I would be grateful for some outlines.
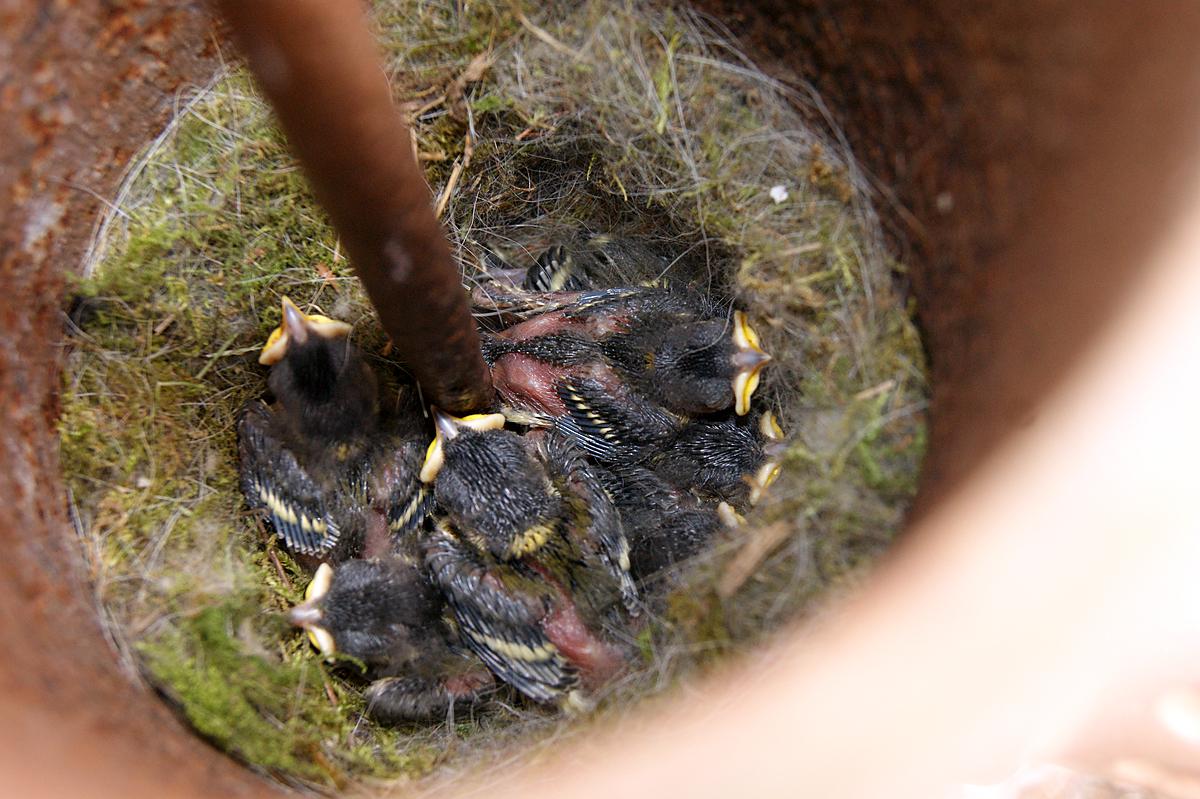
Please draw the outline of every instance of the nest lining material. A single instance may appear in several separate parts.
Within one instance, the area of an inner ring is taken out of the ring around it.
[[[756,402],[774,407],[792,441],[780,480],[746,527],[684,573],[644,640],[645,669],[614,687],[598,715],[620,712],[617,697],[663,689],[812,608],[832,589],[854,584],[898,528],[915,487],[924,441],[925,385],[920,343],[882,247],[864,184],[838,141],[805,123],[820,116],[819,104],[764,77],[707,21],[686,10],[592,2],[545,7],[536,17],[504,3],[418,3],[384,0],[375,11],[397,98],[413,116],[419,154],[470,285],[485,247],[528,260],[549,244],[605,232],[658,252],[669,275],[746,307],[774,358]],[[353,336],[381,374],[401,375],[335,239],[250,82],[234,69],[189,98],[175,121],[140,157],[99,235],[74,305],[63,399],[62,455],[74,513],[91,564],[98,601],[123,661],[170,696],[198,731],[248,764],[291,784],[325,790],[408,778],[499,753],[513,739],[549,741],[581,729],[518,703],[420,728],[382,729],[364,718],[360,685],[326,669],[281,614],[300,599],[307,577],[246,512],[237,486],[235,417],[245,401],[262,393],[266,375],[254,357],[277,319],[281,293],[355,324]],[[631,283],[660,275],[625,274]]]

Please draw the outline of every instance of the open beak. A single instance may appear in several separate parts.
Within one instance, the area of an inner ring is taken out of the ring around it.
[[[759,419],[759,429],[764,441],[763,449],[766,457],[763,463],[752,477],[748,479],[750,486],[749,504],[756,506],[766,491],[778,478],[782,468],[782,459],[787,447],[784,432],[771,411],[767,411]]]
[[[505,417],[502,413],[484,414],[473,414],[461,418],[445,413],[435,406],[430,406],[435,424],[435,439],[430,443],[418,478],[425,483],[433,483],[445,462],[445,444],[457,436],[462,429],[466,428],[481,431],[501,429],[505,423]]]
[[[744,525],[746,521],[745,517],[738,513],[729,503],[723,501],[718,504],[716,511],[719,521],[727,528],[732,529],[736,529]]]
[[[749,412],[751,399],[760,382],[760,372],[764,365],[771,360],[771,356],[762,349],[758,335],[750,325],[746,313],[735,310],[734,319],[733,340],[735,347],[733,362],[735,373],[732,384],[735,401],[735,412],[739,415],[745,415]]]
[[[282,317],[280,325],[271,333],[259,356],[259,364],[272,365],[280,361],[284,357],[291,342],[303,344],[311,334],[327,338],[347,336],[352,328],[349,324],[319,314],[305,315],[288,297],[284,296],[281,301],[282,309]]]
[[[333,573],[332,568],[326,563],[321,563],[305,592],[305,601],[291,609],[288,620],[294,625],[304,628],[313,646],[325,657],[332,657],[336,652],[336,646],[332,634],[322,626],[323,618],[320,602],[328,592],[332,581]]]

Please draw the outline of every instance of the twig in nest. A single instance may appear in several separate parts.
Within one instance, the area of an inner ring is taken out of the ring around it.
[[[153,328],[153,334],[157,336],[161,335],[176,319],[175,314],[169,314]]]
[[[722,599],[727,599],[735,594],[756,571],[769,554],[791,534],[792,528],[784,522],[778,522],[753,531],[735,557],[727,564],[718,581],[716,588],[718,596]]]
[[[482,79],[493,62],[493,55],[490,49],[475,56],[459,76],[455,78],[447,90],[443,98],[451,115],[460,121],[464,119],[468,110],[464,101],[465,94],[468,84],[477,83]]]
[[[524,129],[513,138],[518,142],[528,139],[537,138],[555,133],[556,128],[556,124],[549,127],[531,126]]]
[[[410,123],[408,128],[412,155],[414,159],[419,161],[420,154],[418,140],[416,132],[415,125]]]
[[[548,32],[528,19],[520,8],[514,5],[514,13],[520,24],[537,38],[559,52],[564,54],[575,60],[581,60],[582,54],[559,41]]]
[[[853,399],[857,401],[866,400],[891,391],[895,386],[897,382],[893,379],[889,379],[877,385],[859,392],[853,395]]]
[[[276,571],[277,574],[281,581],[290,592],[293,587],[280,562],[273,547],[267,550],[269,558]]]
[[[404,102],[407,103],[427,97],[433,94],[438,90],[438,86],[435,84],[431,84],[416,92]]]
[[[462,174],[469,165],[473,154],[475,138],[473,116],[468,107],[468,126],[465,138],[462,158],[456,160],[448,180],[435,207],[435,218],[441,218]]]
[[[442,93],[415,109],[412,113],[412,121],[414,122],[420,119],[425,114],[443,104],[447,99],[447,93]]]
[[[336,693],[323,669],[322,668],[321,673],[323,685],[326,695],[332,706],[336,708],[340,704]]]

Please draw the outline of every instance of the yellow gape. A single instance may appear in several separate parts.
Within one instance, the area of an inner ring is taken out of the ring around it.
[[[751,399],[759,384],[762,367],[772,358],[762,348],[757,334],[750,325],[746,314],[741,311],[734,311],[733,341],[735,345],[735,359],[736,369],[732,384],[735,401],[735,412],[739,415],[745,415],[749,412]]]
[[[473,414],[460,418],[448,414],[435,407],[431,407],[436,427],[436,436],[429,446],[418,478],[425,483],[433,482],[444,464],[444,442],[457,437],[459,428],[467,428],[478,431],[494,430],[503,428],[506,420],[502,413],[482,414]]]
[[[327,593],[332,582],[333,570],[327,563],[322,563],[318,568],[312,580],[307,587],[305,593],[305,604],[311,607]],[[332,635],[325,628],[315,624],[305,624],[308,637],[313,646],[323,655],[328,658],[332,657],[336,652],[336,646]]]
[[[259,364],[272,365],[283,359],[291,340],[302,344],[310,333],[327,338],[332,338],[348,335],[352,325],[318,314],[306,315],[285,295],[282,300],[282,317],[280,325],[271,333],[259,356]]]

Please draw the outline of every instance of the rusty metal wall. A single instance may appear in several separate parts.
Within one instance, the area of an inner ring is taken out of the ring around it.
[[[856,153],[884,189],[878,207],[900,253],[906,253],[930,361],[933,387],[930,448],[919,505],[922,510],[951,490],[1005,433],[1028,422],[1038,398],[1050,389],[1119,303],[1176,197],[1172,179],[1196,153],[1189,121],[1200,99],[1200,5],[1184,0],[1131,4],[1118,0],[1027,0],[999,3],[963,3],[950,0],[767,0],[748,6],[735,0],[701,0],[698,4],[729,25],[770,74],[809,81],[830,105]]]
[[[705,0],[702,6],[726,20],[748,51],[776,75],[812,81],[827,99],[868,170],[890,191],[879,209],[907,257],[933,367],[933,429],[922,498],[927,504],[946,494],[1002,435],[1020,425],[1120,299],[1172,198],[1172,174],[1196,149],[1184,120],[1200,103],[1200,7],[1187,0],[1149,2],[1030,0],[1000,4],[965,4],[948,0],[765,1],[752,8],[724,0]],[[222,48],[202,5],[82,0],[0,0],[0,500],[0,638],[0,715],[6,722],[0,765],[16,795],[262,795],[274,790],[192,737],[163,705],[120,672],[96,621],[86,574],[68,520],[55,454],[63,278],[78,268],[103,198],[111,196],[134,150],[165,123],[178,87],[205,80],[218,63]]]
[[[6,641],[0,660],[0,716],[5,720],[0,769],[15,778],[12,795],[151,795],[184,795],[201,786],[233,796],[258,793],[260,781],[188,733],[164,703],[122,674],[98,623],[87,573],[65,512],[66,502],[58,472],[56,429],[64,277],[78,269],[104,199],[113,197],[122,173],[138,147],[161,130],[180,87],[206,80],[218,63],[219,45],[205,8],[195,3],[5,0],[0,3],[0,421],[0,636]]]

